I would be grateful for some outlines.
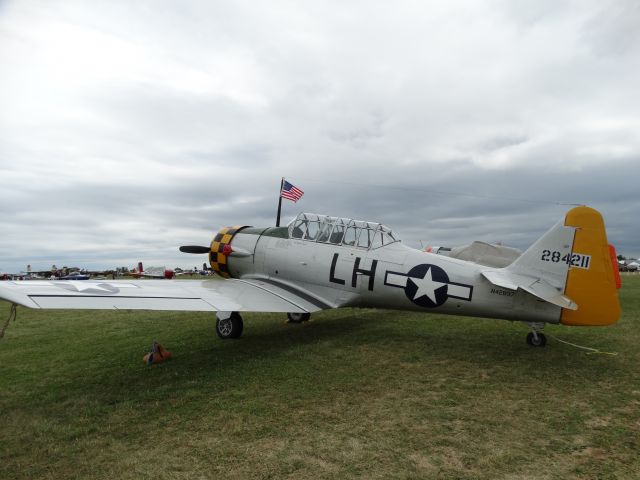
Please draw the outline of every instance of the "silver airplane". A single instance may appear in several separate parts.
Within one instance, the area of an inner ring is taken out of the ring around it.
[[[620,313],[615,249],[608,244],[603,218],[596,210],[582,206],[572,209],[554,226],[508,266],[501,268],[425,252],[405,246],[389,228],[377,223],[306,213],[300,214],[286,227],[228,227],[219,231],[209,246],[184,246],[179,249],[185,253],[207,254],[212,269],[220,278],[216,280],[76,281],[57,281],[1,282],[0,298],[30,308],[57,309],[107,309],[201,311],[217,311],[216,332],[222,339],[239,338],[243,329],[242,312],[286,312],[289,320],[296,323],[308,320],[311,313],[326,309],[349,307],[380,308],[523,321],[531,328],[526,341],[530,346],[544,346],[547,341],[542,331],[546,323],[579,326],[611,325],[618,320]]]

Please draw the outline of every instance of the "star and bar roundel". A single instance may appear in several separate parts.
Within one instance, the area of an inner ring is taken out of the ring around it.
[[[421,264],[413,267],[407,274],[389,271],[385,273],[384,284],[391,287],[403,288],[408,299],[417,305],[427,308],[433,308],[438,307],[445,303],[448,298],[453,298],[461,300],[471,301],[474,286],[451,282],[445,270],[438,266],[429,264]]]

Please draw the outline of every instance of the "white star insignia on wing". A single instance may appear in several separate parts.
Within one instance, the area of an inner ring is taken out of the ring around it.
[[[112,292],[107,288],[105,288],[106,285],[101,284],[89,283],[85,281],[70,281],[68,282],[76,288],[78,292],[82,292],[86,290],[99,290],[110,293]]]

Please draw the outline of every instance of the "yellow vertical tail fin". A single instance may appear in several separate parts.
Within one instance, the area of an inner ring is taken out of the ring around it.
[[[608,242],[603,217],[599,212],[586,206],[581,206],[572,209],[566,214],[565,225],[576,228],[572,250],[572,256],[564,293],[578,305],[578,310],[571,310],[563,309],[561,317],[561,323],[567,325],[598,326],[610,325],[616,323],[621,314],[617,290],[619,286],[619,277],[617,277],[617,265]]]

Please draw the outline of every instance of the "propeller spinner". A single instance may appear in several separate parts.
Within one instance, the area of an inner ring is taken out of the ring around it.
[[[242,257],[252,255],[252,253],[240,247],[236,248],[231,246],[231,242],[235,235],[246,226],[223,227],[215,236],[212,241],[210,246],[199,246],[191,245],[178,247],[181,252],[193,254],[208,254],[211,268],[214,272],[224,278],[228,278],[232,275],[229,270],[228,257],[232,255],[238,257]]]

